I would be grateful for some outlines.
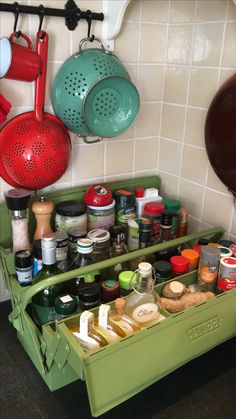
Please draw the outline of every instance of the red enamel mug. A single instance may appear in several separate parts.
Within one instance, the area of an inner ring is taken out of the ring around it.
[[[15,32],[10,35],[9,40],[6,36],[0,39],[0,78],[4,78],[30,82],[34,81],[37,77],[40,71],[41,64],[40,57],[37,52],[33,50],[32,42],[30,38],[22,32],[18,35],[25,40],[28,46],[25,46],[15,42],[16,34]]]

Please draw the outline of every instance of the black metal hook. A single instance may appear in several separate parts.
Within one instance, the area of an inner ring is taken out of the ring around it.
[[[86,19],[88,26],[87,38],[88,38],[90,42],[93,42],[95,38],[95,36],[94,35],[90,35],[91,29],[92,18],[92,14],[91,10],[87,10],[87,17]]]
[[[45,15],[44,12],[44,7],[41,3],[39,6],[40,11],[39,18],[39,23],[38,32],[40,32],[42,27],[43,20]]]
[[[15,6],[14,17],[15,21],[14,22],[13,32],[14,32],[16,37],[19,38],[20,34],[21,36],[21,31],[18,31],[16,30],[19,16],[19,8],[20,10],[18,2],[15,2],[14,5]]]

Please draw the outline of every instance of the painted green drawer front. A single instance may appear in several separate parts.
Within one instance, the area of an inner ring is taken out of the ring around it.
[[[158,324],[124,339],[117,343],[110,345],[95,353],[83,357],[84,372],[92,414],[96,417],[132,396],[185,363],[207,351],[222,342],[236,335],[236,289],[214,298],[202,304],[188,309],[183,312],[169,317]],[[78,365],[73,368],[77,368],[81,361],[81,350],[78,344]],[[75,351],[76,346],[72,347]]]

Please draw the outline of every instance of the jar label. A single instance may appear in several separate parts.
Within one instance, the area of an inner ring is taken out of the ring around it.
[[[231,278],[223,278],[219,276],[218,278],[217,285],[217,289],[224,292],[234,288],[236,288],[236,278],[235,280]]]
[[[25,268],[16,268],[16,272],[18,281],[19,282],[21,286],[26,286],[31,284],[32,283],[33,267],[29,267]]]
[[[77,332],[73,332],[73,334],[76,339],[79,343],[81,347],[85,353],[89,353],[97,350],[101,348],[100,347],[96,340],[88,336],[82,336],[81,333]]]
[[[122,329],[126,336],[128,336],[134,333],[134,331],[132,327],[125,321],[121,319],[117,321],[117,320],[112,319],[112,323],[113,323],[118,326]]]
[[[115,224],[115,213],[107,215],[95,215],[89,214],[88,217],[88,231],[95,229],[103,229],[107,230]]]
[[[159,310],[157,305],[153,303],[147,303],[145,304],[141,304],[140,306],[136,307],[132,313],[132,315],[133,319],[139,323],[147,323],[151,322],[156,318],[157,318]]]
[[[207,283],[213,283],[217,277],[217,267],[215,266],[203,266],[199,271],[199,275],[202,282]]]
[[[129,219],[131,219],[136,218],[136,214],[135,209],[134,207],[126,207],[128,208],[121,209],[117,211],[116,216],[116,222],[121,223],[125,223],[127,224]]]

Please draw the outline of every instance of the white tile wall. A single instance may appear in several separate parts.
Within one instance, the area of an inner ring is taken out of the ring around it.
[[[179,197],[191,212],[190,226],[192,230],[219,224],[225,228],[227,236],[236,241],[236,216],[231,195],[215,174],[209,163],[205,149],[204,134],[204,124],[208,107],[219,86],[236,71],[236,7],[231,0],[132,0],[127,9],[121,31],[115,42],[115,52],[125,64],[139,90],[141,101],[140,112],[134,126],[115,139],[104,139],[101,144],[87,146],[73,134],[73,151],[71,164],[67,172],[52,188],[68,187],[72,185],[92,182],[97,179],[106,180],[159,173],[162,179],[162,194],[171,197]],[[86,23],[81,21],[74,32],[69,32],[60,18],[45,18],[44,29],[48,31],[50,39],[46,105],[50,107],[50,90],[53,79],[61,63],[77,50],[80,39],[86,36],[87,28]],[[9,117],[33,108],[33,84],[1,79],[0,90],[11,102],[13,107]],[[38,24],[38,16],[19,16],[19,27],[34,39]],[[13,23],[13,16],[9,13],[0,13],[0,36],[9,36]],[[19,0],[19,3],[36,4],[63,8],[65,0]],[[102,0],[77,1],[81,10],[91,9],[98,12],[102,10]],[[102,23],[96,21],[92,27],[94,33],[100,36]],[[3,192],[10,187],[1,179],[0,186],[0,199],[3,199]]]

